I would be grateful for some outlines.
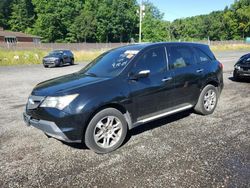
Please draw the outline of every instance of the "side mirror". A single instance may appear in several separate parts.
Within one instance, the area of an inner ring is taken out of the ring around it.
[[[150,72],[150,70],[143,70],[138,73],[132,76],[132,79],[135,80],[142,78],[145,78],[149,76]]]

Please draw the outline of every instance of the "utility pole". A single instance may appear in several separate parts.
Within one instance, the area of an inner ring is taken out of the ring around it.
[[[140,21],[139,19],[139,43],[141,43],[142,35],[142,19],[145,14],[144,11],[145,11],[145,7],[142,2],[142,0],[140,2],[139,17]]]

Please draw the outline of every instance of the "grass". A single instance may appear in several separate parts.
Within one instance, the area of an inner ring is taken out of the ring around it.
[[[222,45],[213,45],[210,47],[212,51],[216,52],[223,51],[232,51],[236,50],[234,51],[239,50],[249,50],[250,52],[250,44],[226,44],[226,45],[224,44]]]
[[[11,50],[1,49],[0,47],[0,66],[20,65],[37,64],[41,64],[42,62],[42,58],[50,51],[40,50]],[[75,56],[75,62],[83,62],[90,61],[92,60],[105,51],[106,50],[96,50],[92,51],[73,51],[73,52]],[[220,51],[224,51],[245,50],[249,50],[250,52],[250,44],[229,44],[227,45],[215,45],[211,46],[212,51],[216,52]]]
[[[75,57],[75,61],[78,62],[90,61],[94,59],[98,56],[104,52],[106,51],[104,50],[96,50],[92,51],[75,51],[73,52]]]
[[[47,55],[49,51],[37,50],[19,50],[13,51],[15,50],[10,50],[0,49],[0,66],[22,65],[41,64],[42,62],[42,58]],[[99,50],[97,51],[75,51],[73,52],[75,57],[75,62],[83,62],[90,61],[97,57],[99,55],[105,51],[103,50]]]
[[[10,65],[29,64],[41,64],[42,59],[47,53],[46,51],[36,50],[21,50],[17,51],[7,50],[0,49],[0,66]]]

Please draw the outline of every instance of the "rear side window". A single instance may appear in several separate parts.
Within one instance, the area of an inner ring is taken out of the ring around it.
[[[198,63],[210,62],[211,60],[211,58],[204,52],[200,49],[198,48],[194,48],[196,56],[197,62]]]
[[[166,69],[166,61],[165,48],[163,47],[156,47],[158,48],[151,49],[145,52],[138,60],[135,64],[134,71],[137,72],[144,70],[150,70],[151,75],[152,74],[155,74],[160,72]]]
[[[210,49],[209,46],[205,45],[202,45],[194,47],[200,50],[204,53],[212,60],[216,60],[215,56],[214,55]]]
[[[173,69],[181,68],[189,66],[195,64],[196,62],[193,49],[187,46],[174,46],[170,47],[169,55],[170,59],[170,68]]]

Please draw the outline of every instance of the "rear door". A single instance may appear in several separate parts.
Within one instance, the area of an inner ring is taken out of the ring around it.
[[[140,56],[138,60],[134,64],[130,72],[130,76],[138,73],[141,71],[149,70],[150,72],[149,76],[145,78],[141,78],[137,80],[129,79],[129,87],[130,85],[132,103],[133,107],[134,121],[139,121],[153,116],[161,113],[167,108],[173,106],[172,94],[173,90],[173,86],[172,73],[168,69],[166,57],[166,47],[155,47],[148,50]]]
[[[172,45],[168,46],[168,51],[169,67],[173,72],[174,83],[175,91],[175,106],[178,107],[186,106],[191,104],[193,105],[196,103],[199,96],[200,90],[199,81],[203,76],[203,71],[197,63],[194,50],[193,50],[192,46],[180,44],[182,45]]]

